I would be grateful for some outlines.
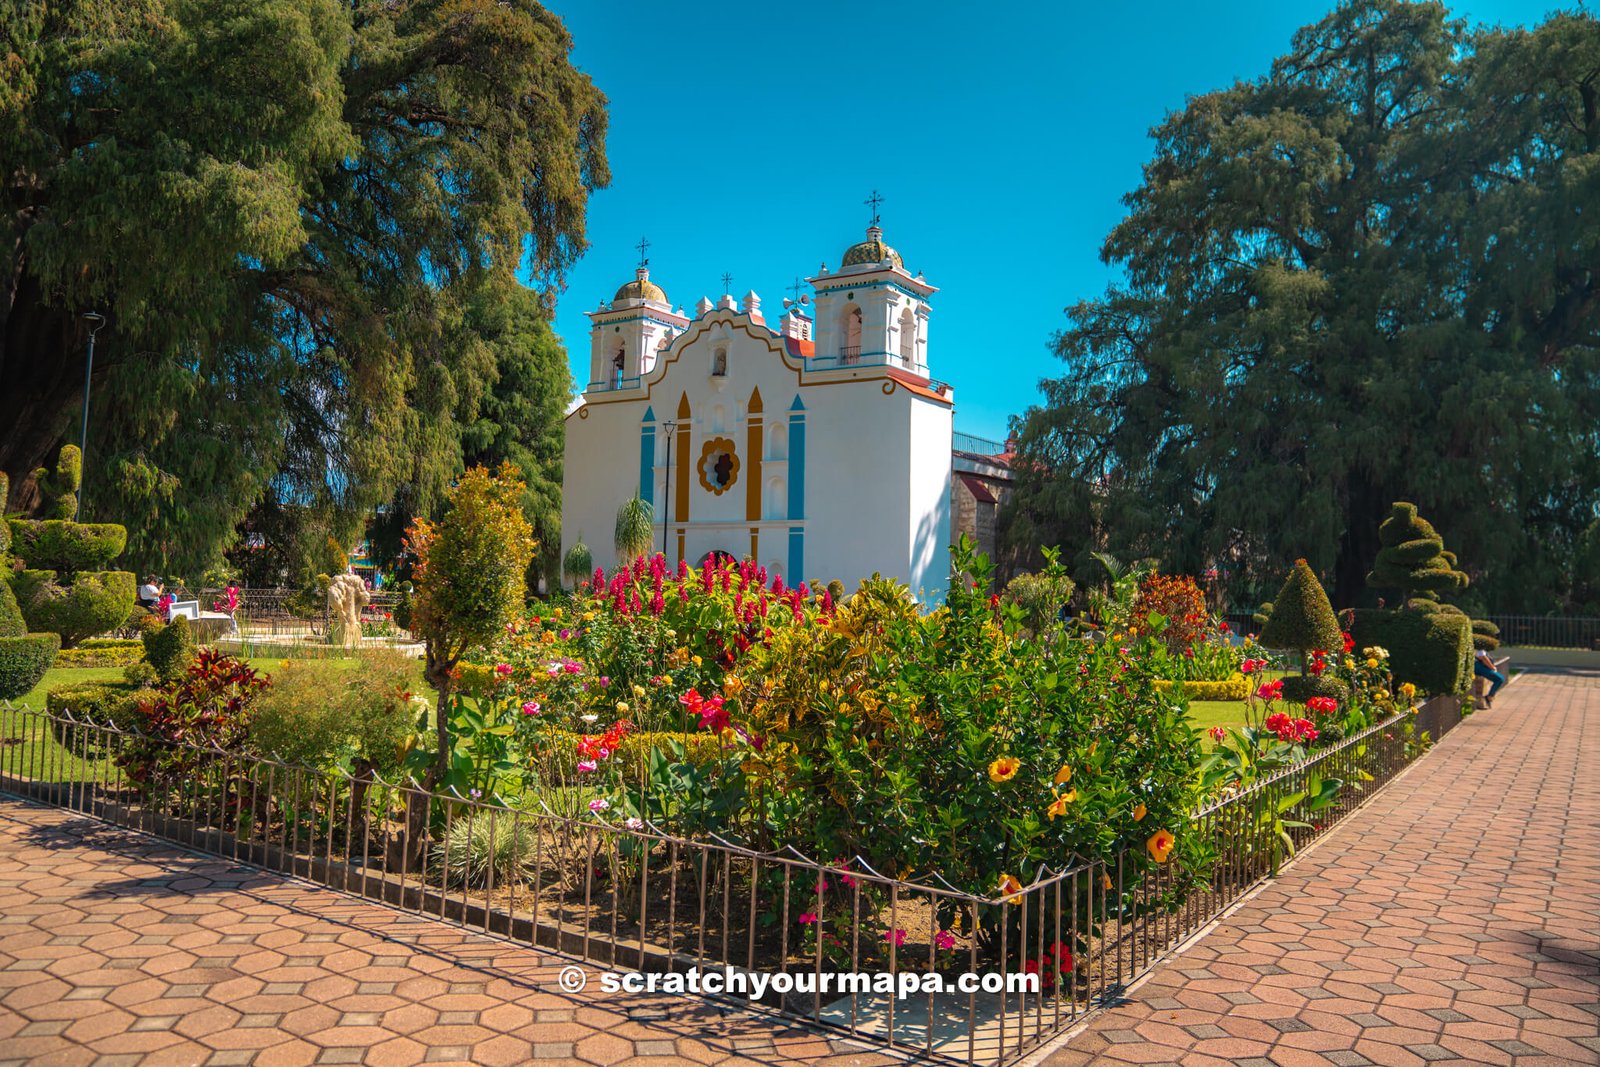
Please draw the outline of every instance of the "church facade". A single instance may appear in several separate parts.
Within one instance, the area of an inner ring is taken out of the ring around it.
[[[691,318],[673,307],[646,267],[591,313],[590,381],[567,415],[562,520],[563,556],[581,537],[599,565],[614,566],[613,533],[618,507],[637,494],[652,506],[656,547],[674,564],[681,558],[697,566],[713,553],[752,558],[789,584],[839,579],[849,589],[874,572],[903,581],[926,603],[943,599],[949,568],[953,390],[928,373],[929,300],[937,290],[920,275],[912,276],[875,224],[865,240],[846,249],[838,269],[807,278],[816,298],[787,301],[770,324],[757,294],[700,301]]]

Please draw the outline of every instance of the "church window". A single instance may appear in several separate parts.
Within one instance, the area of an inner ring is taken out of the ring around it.
[[[902,313],[900,320],[900,357],[905,366],[910,367],[914,366],[916,362],[916,320],[913,310],[908,306]]]
[[[723,437],[715,437],[704,444],[697,468],[700,484],[706,490],[720,496],[736,483],[740,467],[740,463],[733,441]]]
[[[713,377],[725,377],[727,374],[727,350],[724,348],[719,348],[714,351],[711,373]]]
[[[788,434],[787,427],[781,423],[776,423],[770,428],[767,458],[774,460],[787,460],[787,440]]]
[[[768,479],[766,488],[765,519],[777,519],[785,517],[787,512],[787,493],[785,480],[780,477],[773,477]]]
[[[842,360],[846,362],[853,362],[860,357],[863,327],[863,317],[860,307],[852,305],[846,308],[843,318],[843,340],[840,352]]]
[[[625,352],[624,345],[620,341],[612,358],[611,375],[611,384],[613,388],[619,388],[624,378]]]

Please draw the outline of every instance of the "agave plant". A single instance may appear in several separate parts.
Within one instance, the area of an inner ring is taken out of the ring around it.
[[[618,509],[615,531],[615,547],[620,560],[629,560],[649,552],[653,542],[653,507],[636,494]]]

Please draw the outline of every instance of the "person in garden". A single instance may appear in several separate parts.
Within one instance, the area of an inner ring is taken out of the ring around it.
[[[149,575],[138,589],[137,604],[147,610],[154,610],[163,593],[163,589],[159,577],[155,575]]]
[[[1488,680],[1491,684],[1484,698],[1485,707],[1491,707],[1495,695],[1507,682],[1507,677],[1497,669],[1488,651],[1481,649],[1476,649],[1474,656],[1474,675]]]

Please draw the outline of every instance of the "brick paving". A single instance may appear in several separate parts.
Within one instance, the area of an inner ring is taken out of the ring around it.
[[[1042,1061],[1048,1067],[1117,1063],[1268,1067],[1452,1064],[1600,1064],[1600,673],[1527,674],[1501,694],[1492,710],[1475,714],[1446,736],[1432,753],[1282,873],[1280,878],[1092,1024]]]
[[[1600,674],[1528,675],[1501,696],[1494,710],[1467,719],[1418,765],[1286,870],[1281,878],[1065,1045],[1040,1057],[1048,1067],[1124,1062],[1296,1067],[1301,1064],[1600,1064]],[[814,1033],[694,1000],[566,994],[555,978],[568,961],[300,882],[207,857],[64,812],[0,798],[0,1064],[292,1064],[460,1062],[498,1067],[535,1061],[600,1064],[880,1064],[888,1059]]]
[[[459,1063],[503,1067],[534,1061],[612,1065],[825,1063],[869,1067],[887,1058],[749,1013],[725,1011],[703,1001],[642,995],[602,1000],[592,980],[589,994],[567,995],[556,980],[569,961],[314,886],[200,855],[69,813],[0,797],[0,1065],[253,1065],[370,1064]]]

